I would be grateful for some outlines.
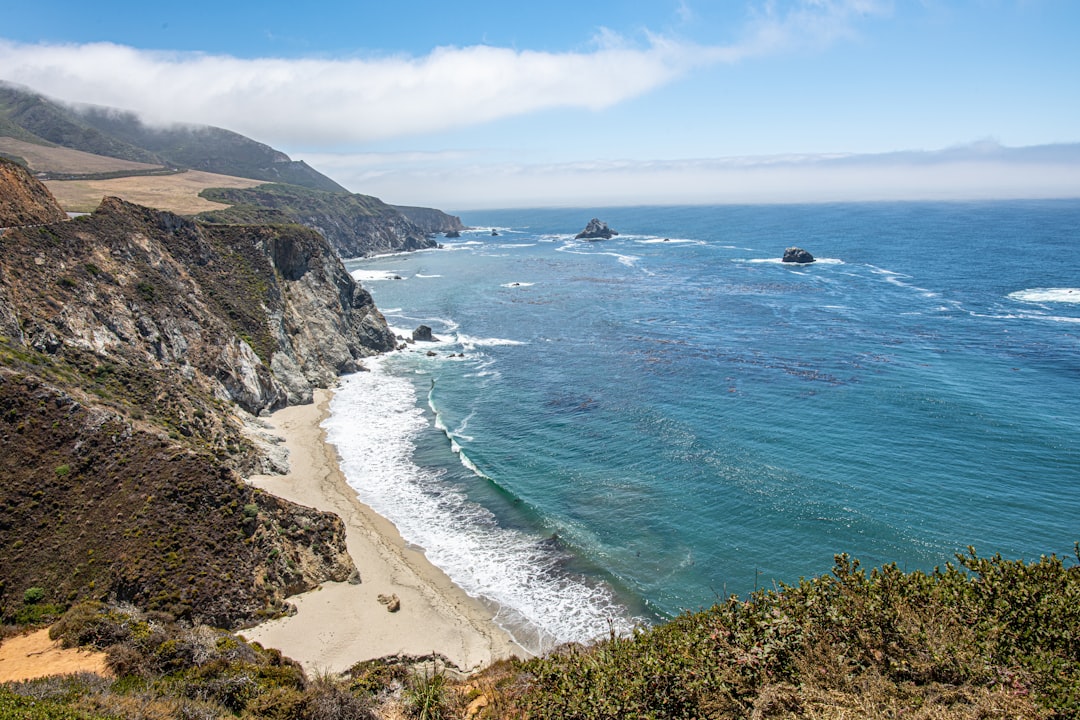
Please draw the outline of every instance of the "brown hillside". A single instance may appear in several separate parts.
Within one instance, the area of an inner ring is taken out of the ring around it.
[[[45,186],[20,165],[0,158],[0,227],[11,227],[42,224],[65,220],[67,216]]]
[[[162,166],[103,156],[63,147],[43,145],[24,141],[9,137],[0,137],[0,152],[23,158],[33,171],[70,174],[91,174],[129,171],[134,172],[158,169]]]
[[[65,210],[73,212],[89,212],[94,210],[104,197],[115,196],[132,203],[185,215],[225,208],[229,205],[201,198],[199,194],[208,188],[220,187],[229,188],[248,188],[260,185],[261,181],[240,178],[200,171],[189,170],[178,174],[128,177],[108,179],[49,180],[44,182]]]

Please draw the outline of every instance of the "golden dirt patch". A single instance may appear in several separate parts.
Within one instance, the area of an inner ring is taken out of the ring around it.
[[[83,174],[151,170],[163,166],[112,158],[62,147],[51,147],[34,144],[8,137],[0,137],[0,151],[23,158],[35,172],[45,172]]]
[[[209,201],[197,196],[202,190],[211,187],[244,188],[265,184],[265,181],[247,179],[199,171],[190,170],[179,174],[159,176],[139,176],[102,180],[52,180],[44,182],[66,212],[93,212],[104,196],[115,196],[136,204],[185,215],[227,207],[223,204]]]
[[[41,677],[82,672],[91,672],[103,675],[111,675],[105,664],[105,653],[61,648],[59,642],[51,641],[47,629],[25,635],[6,638],[0,646],[0,683],[4,682],[26,680]]]

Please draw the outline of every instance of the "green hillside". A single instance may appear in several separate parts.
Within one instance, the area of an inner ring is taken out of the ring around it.
[[[194,169],[270,182],[286,183],[331,192],[347,192],[345,188],[301,161],[293,161],[286,154],[234,132],[214,127],[177,124],[166,127],[146,125],[134,113],[108,108],[85,106],[77,108],[56,102],[27,88],[0,82],[0,134],[26,141],[65,147],[108,157],[185,169]]]

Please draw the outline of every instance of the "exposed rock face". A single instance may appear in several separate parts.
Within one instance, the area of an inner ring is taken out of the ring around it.
[[[372,196],[317,191],[283,185],[264,185],[253,188],[239,189],[214,188],[203,191],[200,196],[216,201],[236,205],[236,209],[222,210],[204,214],[215,222],[250,224],[243,216],[251,206],[273,210],[282,218],[307,226],[323,234],[341,257],[350,258],[437,247],[437,242],[397,209]]]
[[[786,249],[782,258],[782,262],[804,264],[815,262],[815,259],[810,252],[798,247],[790,247]]]
[[[430,208],[406,206],[391,206],[400,212],[411,222],[427,234],[444,233],[449,237],[451,232],[459,233],[466,229],[459,217],[448,214],[440,210]]]
[[[394,348],[394,339],[368,293],[356,284],[324,239],[314,232],[291,226],[267,227],[203,226],[176,216],[108,198],[92,216],[41,228],[9,232],[0,242],[0,322],[27,346],[55,355],[70,346],[123,361],[173,369],[220,397],[256,414],[310,399],[312,387],[328,385],[338,374],[356,370],[359,358]]]
[[[20,165],[0,158],[0,217],[0,228],[45,224],[66,220],[67,216],[45,186]]]
[[[284,598],[328,580],[345,581],[357,572],[345,552],[343,526],[336,517],[280,500],[242,484],[239,475],[268,465],[241,431],[237,406],[254,413],[309,399],[312,387],[330,382],[336,374],[356,369],[362,357],[393,348],[396,342],[367,292],[353,280],[322,235],[301,227],[211,226],[108,198],[94,214],[68,222],[9,229],[0,237],[0,512],[0,617],[10,616],[28,586],[46,587],[50,603],[111,597],[194,620],[231,628],[284,610]]]
[[[608,239],[619,234],[613,230],[605,223],[596,218],[592,218],[583,231],[574,236],[577,239],[592,240]]]

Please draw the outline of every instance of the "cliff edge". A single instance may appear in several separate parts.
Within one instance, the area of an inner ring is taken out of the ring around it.
[[[285,610],[284,598],[328,580],[344,580],[356,573],[344,545],[344,527],[336,516],[297,506],[244,485],[241,475],[274,467],[247,437],[242,418],[311,399],[312,388],[328,386],[338,374],[359,369],[362,358],[393,348],[396,342],[368,293],[353,280],[322,235],[298,225],[208,227],[178,216],[107,198],[94,213],[73,220],[8,228],[0,238],[0,482],[0,547],[6,548],[0,568],[0,618],[18,618],[28,589],[44,599],[34,607],[63,606],[81,599],[112,599],[223,627],[236,627]],[[24,196],[25,176],[6,168],[0,179],[0,197]]]

